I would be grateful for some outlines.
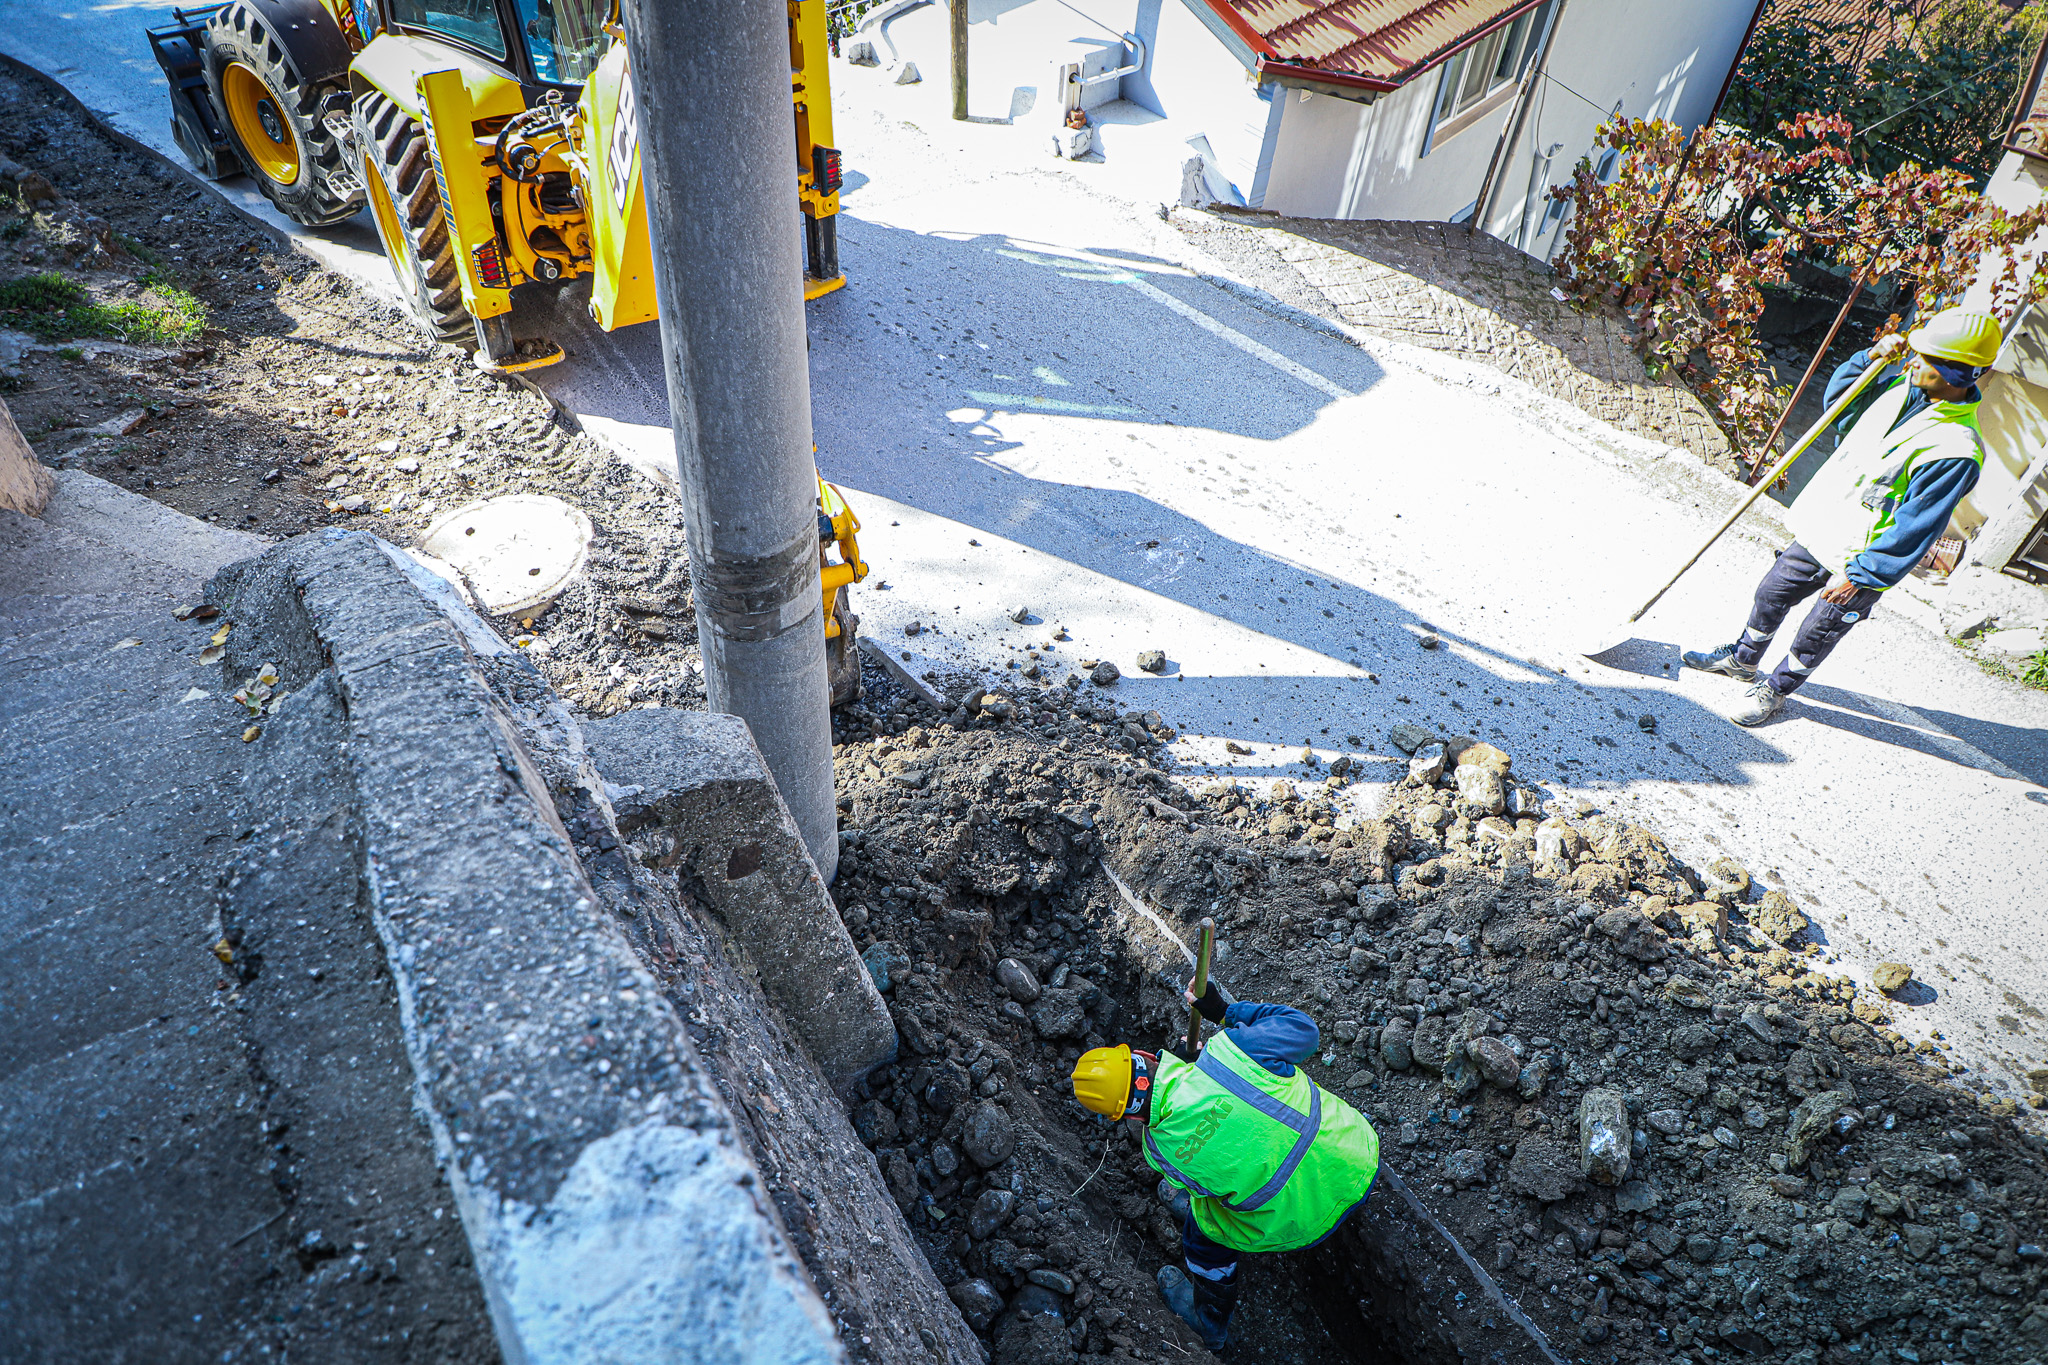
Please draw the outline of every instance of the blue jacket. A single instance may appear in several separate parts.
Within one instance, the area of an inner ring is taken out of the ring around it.
[[[1925,556],[1946,527],[1958,503],[1974,488],[1982,468],[1974,461],[1960,458],[1931,461],[1915,469],[1908,481],[1905,501],[1893,512],[1894,522],[1872,543],[1848,562],[1847,576],[1862,587],[1886,590],[1904,579]],[[1873,362],[1866,348],[1839,366],[1825,388],[1824,401],[1830,407]],[[1839,437],[1846,434],[1890,381],[1882,374],[1844,414],[1835,427]],[[1917,387],[1910,395],[1894,427],[1913,416],[1931,400]],[[1981,402],[1981,392],[1974,384],[1961,401],[1967,403]],[[1887,371],[1896,375],[1896,367],[1888,366]]]
[[[1224,1014],[1223,1023],[1233,1043],[1248,1056],[1266,1069],[1282,1077],[1292,1076],[1298,1064],[1305,1061],[1316,1051],[1320,1040],[1319,1029],[1312,1017],[1297,1009],[1276,1003],[1238,1001],[1229,1005]]]

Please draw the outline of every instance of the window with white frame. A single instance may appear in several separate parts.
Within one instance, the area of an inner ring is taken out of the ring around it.
[[[1436,141],[1463,129],[1489,101],[1521,78],[1539,47],[1556,0],[1550,0],[1499,27],[1447,59],[1442,66],[1438,94],[1421,154],[1426,156]]]

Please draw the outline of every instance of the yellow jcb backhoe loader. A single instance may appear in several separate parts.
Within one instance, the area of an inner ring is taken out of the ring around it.
[[[476,346],[478,366],[501,374],[550,364],[563,353],[550,341],[514,341],[514,288],[589,275],[591,317],[605,331],[652,320],[656,311],[632,79],[615,0],[232,0],[173,12],[174,22],[148,31],[171,88],[174,138],[201,172],[216,180],[244,170],[281,213],[306,226],[331,226],[368,206],[402,294],[419,323],[440,340]],[[806,241],[805,299],[842,287],[836,233],[841,167],[832,132],[825,0],[788,0],[794,163]],[[835,489],[820,483],[821,570],[835,705],[859,695],[859,664],[844,586],[865,577],[853,515]]]

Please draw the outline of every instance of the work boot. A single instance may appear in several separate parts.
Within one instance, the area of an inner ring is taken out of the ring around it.
[[[1159,1182],[1156,1192],[1158,1199],[1170,1209],[1178,1219],[1186,1220],[1191,1212],[1191,1198],[1186,1191],[1163,1178]]]
[[[1205,1346],[1212,1351],[1220,1350],[1227,1342],[1228,1324],[1237,1300],[1235,1277],[1221,1283],[1186,1274],[1180,1267],[1166,1265],[1159,1270],[1156,1279],[1163,1300],[1174,1313],[1197,1332]]]
[[[1686,651],[1681,654],[1681,661],[1685,667],[1701,671],[1721,674],[1746,682],[1755,682],[1759,671],[1753,666],[1740,663],[1736,658],[1737,644],[1731,643],[1708,651]]]
[[[1727,718],[1738,725],[1752,727],[1760,725],[1778,713],[1783,707],[1784,699],[1766,679],[1758,681],[1744,693],[1743,698],[1727,714]]]

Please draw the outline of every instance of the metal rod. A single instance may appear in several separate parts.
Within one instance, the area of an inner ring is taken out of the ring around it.
[[[784,0],[705,0],[690,5],[623,0],[669,400],[709,710],[737,715],[747,723],[820,875],[830,882],[838,860],[807,358],[802,293],[804,255],[796,180],[790,162],[789,24]]]
[[[1191,1059],[1200,1049],[1202,1018],[1198,1003],[1206,992],[1215,928],[1213,919],[1206,917],[1200,923],[1199,946],[1192,991],[1196,1004],[1191,1006],[1187,1042],[1188,1051]]]
[[[1867,264],[1858,272],[1851,289],[1825,339],[1806,369],[1770,434],[1751,462],[1747,475],[1749,481],[1754,482],[1765,456],[1775,448],[1775,444],[1792,412],[1842,328],[1868,277],[1869,268]]]
[[[957,121],[968,120],[968,0],[949,0],[952,118]]]
[[[1829,428],[1884,367],[1873,363],[1792,448],[1772,471],[1769,477],[1757,484],[1716,529],[1669,579],[1639,608],[1627,618],[1625,624],[1632,624],[1646,614],[1734,523],[1751,506],[1761,498],[1775,480]]]

